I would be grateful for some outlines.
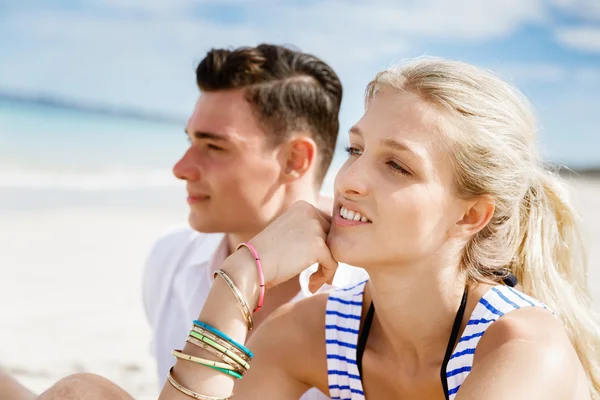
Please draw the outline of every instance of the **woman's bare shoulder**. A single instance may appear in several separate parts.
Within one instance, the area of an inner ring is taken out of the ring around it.
[[[321,293],[302,300],[284,305],[270,315],[250,338],[248,345],[256,354],[252,367],[263,371],[272,370],[274,366],[287,377],[295,381],[301,382],[310,387],[314,386],[322,390],[327,390],[327,365],[325,341],[325,311],[328,297],[328,293]]]
[[[321,293],[295,302],[291,302],[281,306],[269,316],[251,338],[251,341],[258,340],[275,340],[282,343],[289,344],[294,342],[299,343],[312,341],[316,338],[320,337],[324,338],[325,320],[325,310],[328,297],[328,293]]]
[[[561,321],[548,310],[538,307],[525,307],[511,312],[500,318],[488,328],[478,344],[474,357],[472,370],[462,386],[457,398],[462,400],[479,398],[484,393],[492,400],[510,394],[516,398],[530,398],[544,394],[544,398],[553,399],[575,398],[574,394],[585,390],[585,373]]]

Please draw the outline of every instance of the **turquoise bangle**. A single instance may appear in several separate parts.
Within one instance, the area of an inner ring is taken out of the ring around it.
[[[237,379],[242,379],[242,375],[239,373],[233,370],[229,370],[222,368],[210,365],[206,365],[202,364],[205,366],[218,371],[225,374],[229,375],[236,378]]]
[[[244,346],[240,344],[223,332],[203,322],[194,319],[193,323],[197,326],[203,328],[220,337],[243,352],[251,359],[255,356],[254,355],[251,350]]]
[[[198,339],[207,344],[231,358],[240,365],[246,369],[250,369],[250,365],[235,353],[231,352],[219,344],[215,342],[209,338],[194,331],[189,331],[189,335]]]

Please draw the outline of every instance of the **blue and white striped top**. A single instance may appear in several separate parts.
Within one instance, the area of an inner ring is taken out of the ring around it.
[[[365,400],[364,392],[357,365],[357,347],[362,310],[364,290],[367,280],[350,288],[334,290],[330,295],[326,307],[326,341],[329,393],[332,400]],[[507,313],[523,307],[540,307],[547,308],[544,304],[508,286],[499,285],[490,289],[480,300],[473,311],[469,321],[447,365],[446,374],[449,399],[453,399],[471,370],[476,346],[487,328],[500,317]]]

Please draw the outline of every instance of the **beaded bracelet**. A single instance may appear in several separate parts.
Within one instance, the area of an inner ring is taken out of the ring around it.
[[[238,287],[237,287],[233,281],[225,271],[220,269],[215,272],[214,276],[220,276],[226,283],[232,291],[237,300],[240,305],[242,313],[247,323],[248,329],[250,332],[253,328],[253,323],[252,314],[247,303]]]
[[[180,392],[185,395],[189,397],[193,398],[197,400],[229,400],[233,395],[224,398],[220,397],[215,397],[203,395],[186,388],[180,384],[173,378],[172,374],[173,366],[168,373],[168,380],[173,387]]]

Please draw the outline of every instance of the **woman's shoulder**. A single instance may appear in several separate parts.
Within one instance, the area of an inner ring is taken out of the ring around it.
[[[474,364],[483,359],[490,353],[502,346],[517,342],[522,343],[527,343],[527,347],[533,350],[538,349],[549,349],[572,348],[568,335],[560,319],[540,301],[513,288],[502,286],[495,286],[486,291],[479,301],[474,313],[478,315],[485,313],[494,321],[485,329],[485,333],[478,344],[474,359]],[[472,319],[477,316],[473,314]]]
[[[327,390],[327,363],[325,343],[325,313],[328,293],[320,293],[298,301],[285,304],[271,314],[250,338],[248,345],[256,354],[252,369],[256,369],[273,371],[273,366],[277,366],[278,372],[297,382],[302,382],[323,390]]]
[[[550,310],[540,307],[523,307],[507,313],[490,325],[479,343],[475,360],[485,356],[488,347],[491,349],[513,341],[529,342],[531,346],[542,347],[571,346],[570,342],[565,329],[562,323]]]
[[[336,305],[342,305],[353,304],[362,299],[367,280],[365,280],[346,287],[333,289],[329,291],[315,294],[297,301],[288,303],[280,307],[270,315],[267,319],[261,326],[260,331],[279,332],[287,332],[287,335],[277,335],[287,342],[314,342],[314,337],[324,338],[326,318],[326,311]],[[261,335],[270,335],[266,332],[261,332]],[[325,342],[321,343],[324,351]]]
[[[303,332],[297,336],[303,336],[307,333],[311,332],[316,333],[320,330],[324,330],[325,313],[326,305],[331,292],[323,292],[295,301],[283,305],[273,312],[265,322],[266,326],[289,329],[296,328],[289,334],[293,335],[296,330]]]
[[[528,391],[532,394],[548,393],[549,398],[572,398],[572,394],[577,391],[585,377],[585,373],[562,322],[548,308],[536,305],[529,307],[520,307],[504,314],[490,325],[479,342],[473,358],[472,370],[461,388],[459,399],[476,397],[479,390],[492,390],[492,393],[502,391],[504,387],[512,388],[518,393],[524,393]],[[490,377],[494,378],[490,388]],[[527,297],[528,302],[533,298]]]

